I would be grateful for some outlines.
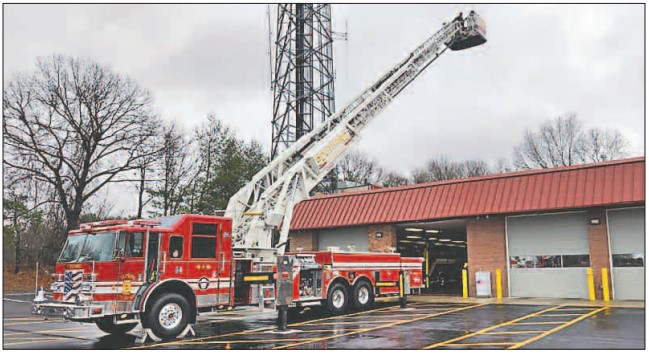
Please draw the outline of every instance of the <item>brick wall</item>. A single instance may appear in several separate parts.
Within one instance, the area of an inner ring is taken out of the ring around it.
[[[306,230],[304,231],[289,231],[289,238],[290,241],[289,246],[289,251],[294,252],[298,250],[298,248],[302,248],[302,251],[317,251],[317,231],[313,230]]]
[[[396,248],[397,244],[397,227],[393,225],[369,225],[368,228],[368,248],[370,252],[390,252],[392,248]],[[377,239],[376,234],[377,232],[382,232],[382,237]]]
[[[601,271],[602,268],[608,268],[609,290],[609,295],[612,296],[611,283],[609,251],[608,233],[607,229],[605,209],[601,208],[588,210],[589,225],[588,229],[590,256],[591,267],[593,268],[594,283],[595,287],[596,299],[603,299]],[[591,225],[589,220],[593,218],[598,218],[601,223],[598,225]]]
[[[476,287],[475,272],[480,271],[487,271],[491,273],[492,287],[492,295],[496,297],[496,269],[500,268],[502,276],[502,285],[503,297],[508,297],[508,290],[505,227],[505,221],[504,217],[492,217],[489,219],[469,220],[467,224],[467,246],[468,262],[469,284],[469,296],[476,296]]]

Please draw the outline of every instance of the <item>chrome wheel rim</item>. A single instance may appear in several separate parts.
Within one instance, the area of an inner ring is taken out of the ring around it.
[[[182,319],[182,309],[178,304],[174,303],[168,303],[160,309],[159,318],[159,322],[162,327],[169,330],[174,328],[178,326]]]
[[[345,300],[345,296],[343,291],[339,289],[333,292],[332,297],[332,303],[335,308],[338,309],[342,308],[344,304]]]
[[[367,287],[361,287],[358,292],[357,301],[358,299],[359,304],[363,304],[363,305],[367,303],[369,299],[369,289],[368,291]]]

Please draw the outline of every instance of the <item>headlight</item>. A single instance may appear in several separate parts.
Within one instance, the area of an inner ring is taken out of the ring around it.
[[[81,290],[83,291],[81,292],[90,292],[92,289],[92,285],[90,284],[82,284]]]
[[[95,282],[97,279],[97,275],[95,274],[84,274],[83,277],[84,281]]]

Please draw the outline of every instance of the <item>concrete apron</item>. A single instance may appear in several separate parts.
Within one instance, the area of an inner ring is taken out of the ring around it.
[[[589,306],[619,308],[645,308],[645,301],[626,301],[612,300],[607,302],[600,300],[593,301],[577,299],[536,298],[504,298],[500,300],[493,298],[480,298],[474,297],[464,298],[460,296],[419,295],[409,295],[407,300],[430,303],[444,302],[455,303],[501,304],[524,305],[557,305],[587,307]]]

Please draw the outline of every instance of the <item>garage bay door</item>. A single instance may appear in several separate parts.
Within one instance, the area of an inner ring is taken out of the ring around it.
[[[349,246],[353,245],[356,251],[368,251],[368,231],[367,227],[361,227],[357,228],[347,228],[323,230],[318,231],[318,250],[326,250],[330,247],[339,247],[341,251],[347,251]]]
[[[613,293],[614,299],[621,300],[640,300],[644,299],[644,246],[645,234],[644,230],[645,216],[645,208],[634,208],[630,209],[611,210],[607,211],[608,215],[609,232],[611,252]]]
[[[510,293],[512,297],[584,298],[588,298],[588,292],[586,268],[590,266],[588,234],[588,221],[586,213],[564,213],[532,216],[508,217],[507,222],[508,254],[510,259]]]

